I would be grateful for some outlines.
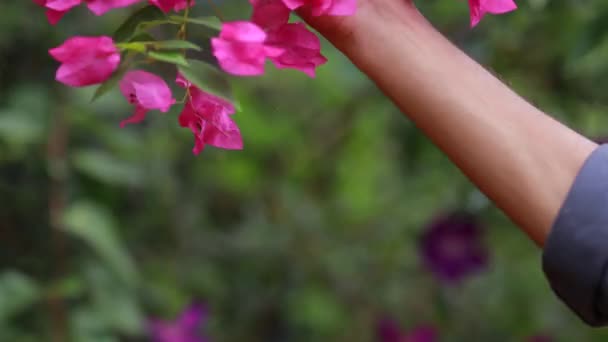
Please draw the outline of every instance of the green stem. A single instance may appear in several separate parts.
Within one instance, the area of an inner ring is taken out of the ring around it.
[[[185,40],[186,40],[187,32],[187,27],[190,9],[191,4],[191,0],[188,0],[187,6],[186,7],[184,11],[183,21],[178,32],[178,39]]]

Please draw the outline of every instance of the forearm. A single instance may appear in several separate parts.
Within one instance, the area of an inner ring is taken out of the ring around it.
[[[410,5],[380,11],[376,6],[368,5],[347,23],[349,33],[337,35],[322,20],[314,24],[389,96],[402,111],[485,193],[539,244],[543,245],[552,223],[579,169],[596,145],[539,111],[514,93],[488,72],[446,40]]]

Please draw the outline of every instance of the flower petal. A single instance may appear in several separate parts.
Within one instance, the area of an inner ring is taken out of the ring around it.
[[[132,124],[142,122],[145,118],[148,110],[140,106],[136,106],[134,114],[130,117],[122,121],[121,120],[120,127],[122,128],[126,126],[128,124]]]
[[[87,5],[90,10],[96,15],[100,16],[113,9],[118,8],[127,7],[143,0],[87,0]]]
[[[138,105],[148,110],[157,109],[163,112],[167,112],[171,106],[175,103],[170,88],[164,80],[158,76],[148,72],[139,70],[127,72],[121,81],[119,86],[122,93],[129,102],[134,102]]]

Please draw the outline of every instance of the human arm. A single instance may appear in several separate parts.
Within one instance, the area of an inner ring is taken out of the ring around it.
[[[557,214],[581,166],[597,145],[548,116],[517,95],[490,73],[452,44],[430,25],[410,2],[390,0],[360,0],[357,14],[351,17],[313,17],[302,14],[309,23],[327,38],[378,85],[381,90],[500,208],[540,246],[544,244]]]
[[[525,101],[489,72],[458,49],[433,28],[411,3],[404,0],[360,0],[356,16],[339,18],[302,16],[327,38],[378,85],[381,90],[500,208],[540,246],[545,248],[543,255],[543,269],[553,289],[562,300],[587,323],[595,327],[608,324],[608,246],[608,199],[608,146],[601,147],[560,123]]]

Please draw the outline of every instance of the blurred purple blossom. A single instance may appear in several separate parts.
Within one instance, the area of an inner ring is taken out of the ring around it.
[[[552,342],[554,341],[552,337],[548,335],[543,334],[540,334],[529,337],[526,341],[527,342]]]
[[[389,318],[382,318],[377,325],[377,334],[378,342],[433,342],[437,341],[437,331],[434,327],[425,325],[417,327],[410,331],[406,332],[402,331],[397,322]]]
[[[165,321],[157,319],[151,319],[149,323],[149,330],[153,342],[209,342],[208,338],[202,335],[202,327],[206,322],[208,315],[207,309],[202,303],[194,303],[189,306],[173,321]]]
[[[450,213],[437,217],[429,224],[420,241],[420,253],[425,266],[440,280],[448,284],[460,283],[464,278],[486,267],[488,260],[488,254],[482,240],[483,229],[472,215],[464,213]]]

